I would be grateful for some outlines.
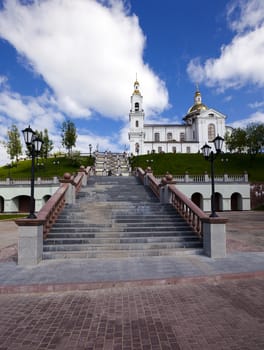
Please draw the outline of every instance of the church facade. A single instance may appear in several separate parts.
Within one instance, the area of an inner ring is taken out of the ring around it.
[[[194,103],[189,109],[183,120],[183,124],[145,124],[145,116],[143,106],[143,97],[139,89],[139,84],[137,80],[134,84],[134,91],[131,97],[131,106],[129,116],[130,125],[129,132],[130,153],[139,155],[155,153],[198,153],[206,142],[214,149],[213,142],[212,142],[217,135],[224,137],[226,132],[231,133],[233,128],[225,125],[226,116],[223,114],[203,104],[201,94],[197,87],[194,97]],[[226,151],[224,143],[222,151]]]

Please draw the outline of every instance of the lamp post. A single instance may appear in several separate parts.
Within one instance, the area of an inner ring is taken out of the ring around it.
[[[214,174],[214,160],[216,159],[217,155],[221,153],[221,151],[224,139],[218,135],[213,141],[215,147],[216,153],[213,152],[208,144],[206,144],[201,148],[204,156],[206,160],[209,160],[211,165],[211,212],[210,217],[217,217],[218,215],[216,214],[215,207],[215,193]]]
[[[35,171],[35,158],[37,153],[40,152],[43,142],[43,141],[40,137],[36,136],[36,133],[29,127],[24,129],[22,131],[26,145],[29,149],[32,160],[31,167],[31,184],[30,205],[30,212],[28,216],[29,219],[33,219],[36,218],[35,211],[35,204],[34,191]]]
[[[91,159],[92,146],[93,145],[89,144],[90,157]]]

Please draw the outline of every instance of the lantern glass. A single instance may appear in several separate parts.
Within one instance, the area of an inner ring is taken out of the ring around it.
[[[24,138],[24,142],[25,140],[26,145],[28,145],[32,143],[32,139],[35,134],[35,132],[31,129],[30,125],[28,128],[26,128],[23,130],[22,131]]]
[[[43,141],[42,139],[38,137],[34,137],[33,141],[32,142],[34,146],[34,148],[36,152],[40,152],[42,147]]]
[[[208,158],[210,154],[211,147],[207,144],[206,144],[200,149],[202,149],[203,155],[205,158]]]
[[[223,138],[218,135],[214,140],[213,140],[216,152],[219,153],[221,152],[224,140],[224,138]]]

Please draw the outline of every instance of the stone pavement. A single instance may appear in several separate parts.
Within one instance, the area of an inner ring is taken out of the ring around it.
[[[128,259],[45,261],[34,267],[25,267],[17,266],[15,261],[16,233],[12,225],[5,224],[5,229],[0,225],[0,312],[0,350],[33,349],[125,349],[157,350],[162,349],[264,349],[264,236],[263,212],[220,213],[231,217],[227,227],[227,242],[228,256],[223,259],[211,259],[204,256],[163,257]],[[9,235],[15,236],[13,242]]]

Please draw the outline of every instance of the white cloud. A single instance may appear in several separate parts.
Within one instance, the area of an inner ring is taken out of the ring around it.
[[[144,82],[144,91],[148,92],[144,102],[146,112],[151,113],[159,112],[168,106],[168,94],[164,82],[160,80],[143,60],[143,54],[145,43],[145,38],[140,27],[136,16],[128,14],[128,8],[119,0],[104,1],[88,0],[58,0],[32,1],[30,5],[22,5],[14,0],[7,0],[5,4],[5,9],[0,12],[0,36],[7,40],[13,45],[33,71],[41,75],[54,92],[60,109],[64,112],[74,116],[89,117],[93,111],[115,119],[122,119],[127,112],[127,98],[133,91],[133,83],[137,72],[139,81]]]
[[[219,58],[210,58],[203,63],[197,58],[190,61],[187,70],[190,77],[195,81],[203,82],[209,86],[216,86],[223,90],[230,88],[239,88],[248,83],[252,83],[263,88],[264,84],[264,68],[263,64],[264,56],[264,4],[263,0],[245,0],[235,2],[229,9],[228,14],[231,28],[237,32],[231,43],[222,46],[221,53]]]
[[[237,120],[229,125],[235,128],[244,128],[251,123],[264,123],[264,113],[260,112],[257,112],[253,114],[248,118],[243,119],[239,120]]]
[[[250,102],[249,107],[253,109],[257,108],[261,108],[264,107],[264,101],[258,102],[260,101],[255,101],[257,102],[251,103]]]

